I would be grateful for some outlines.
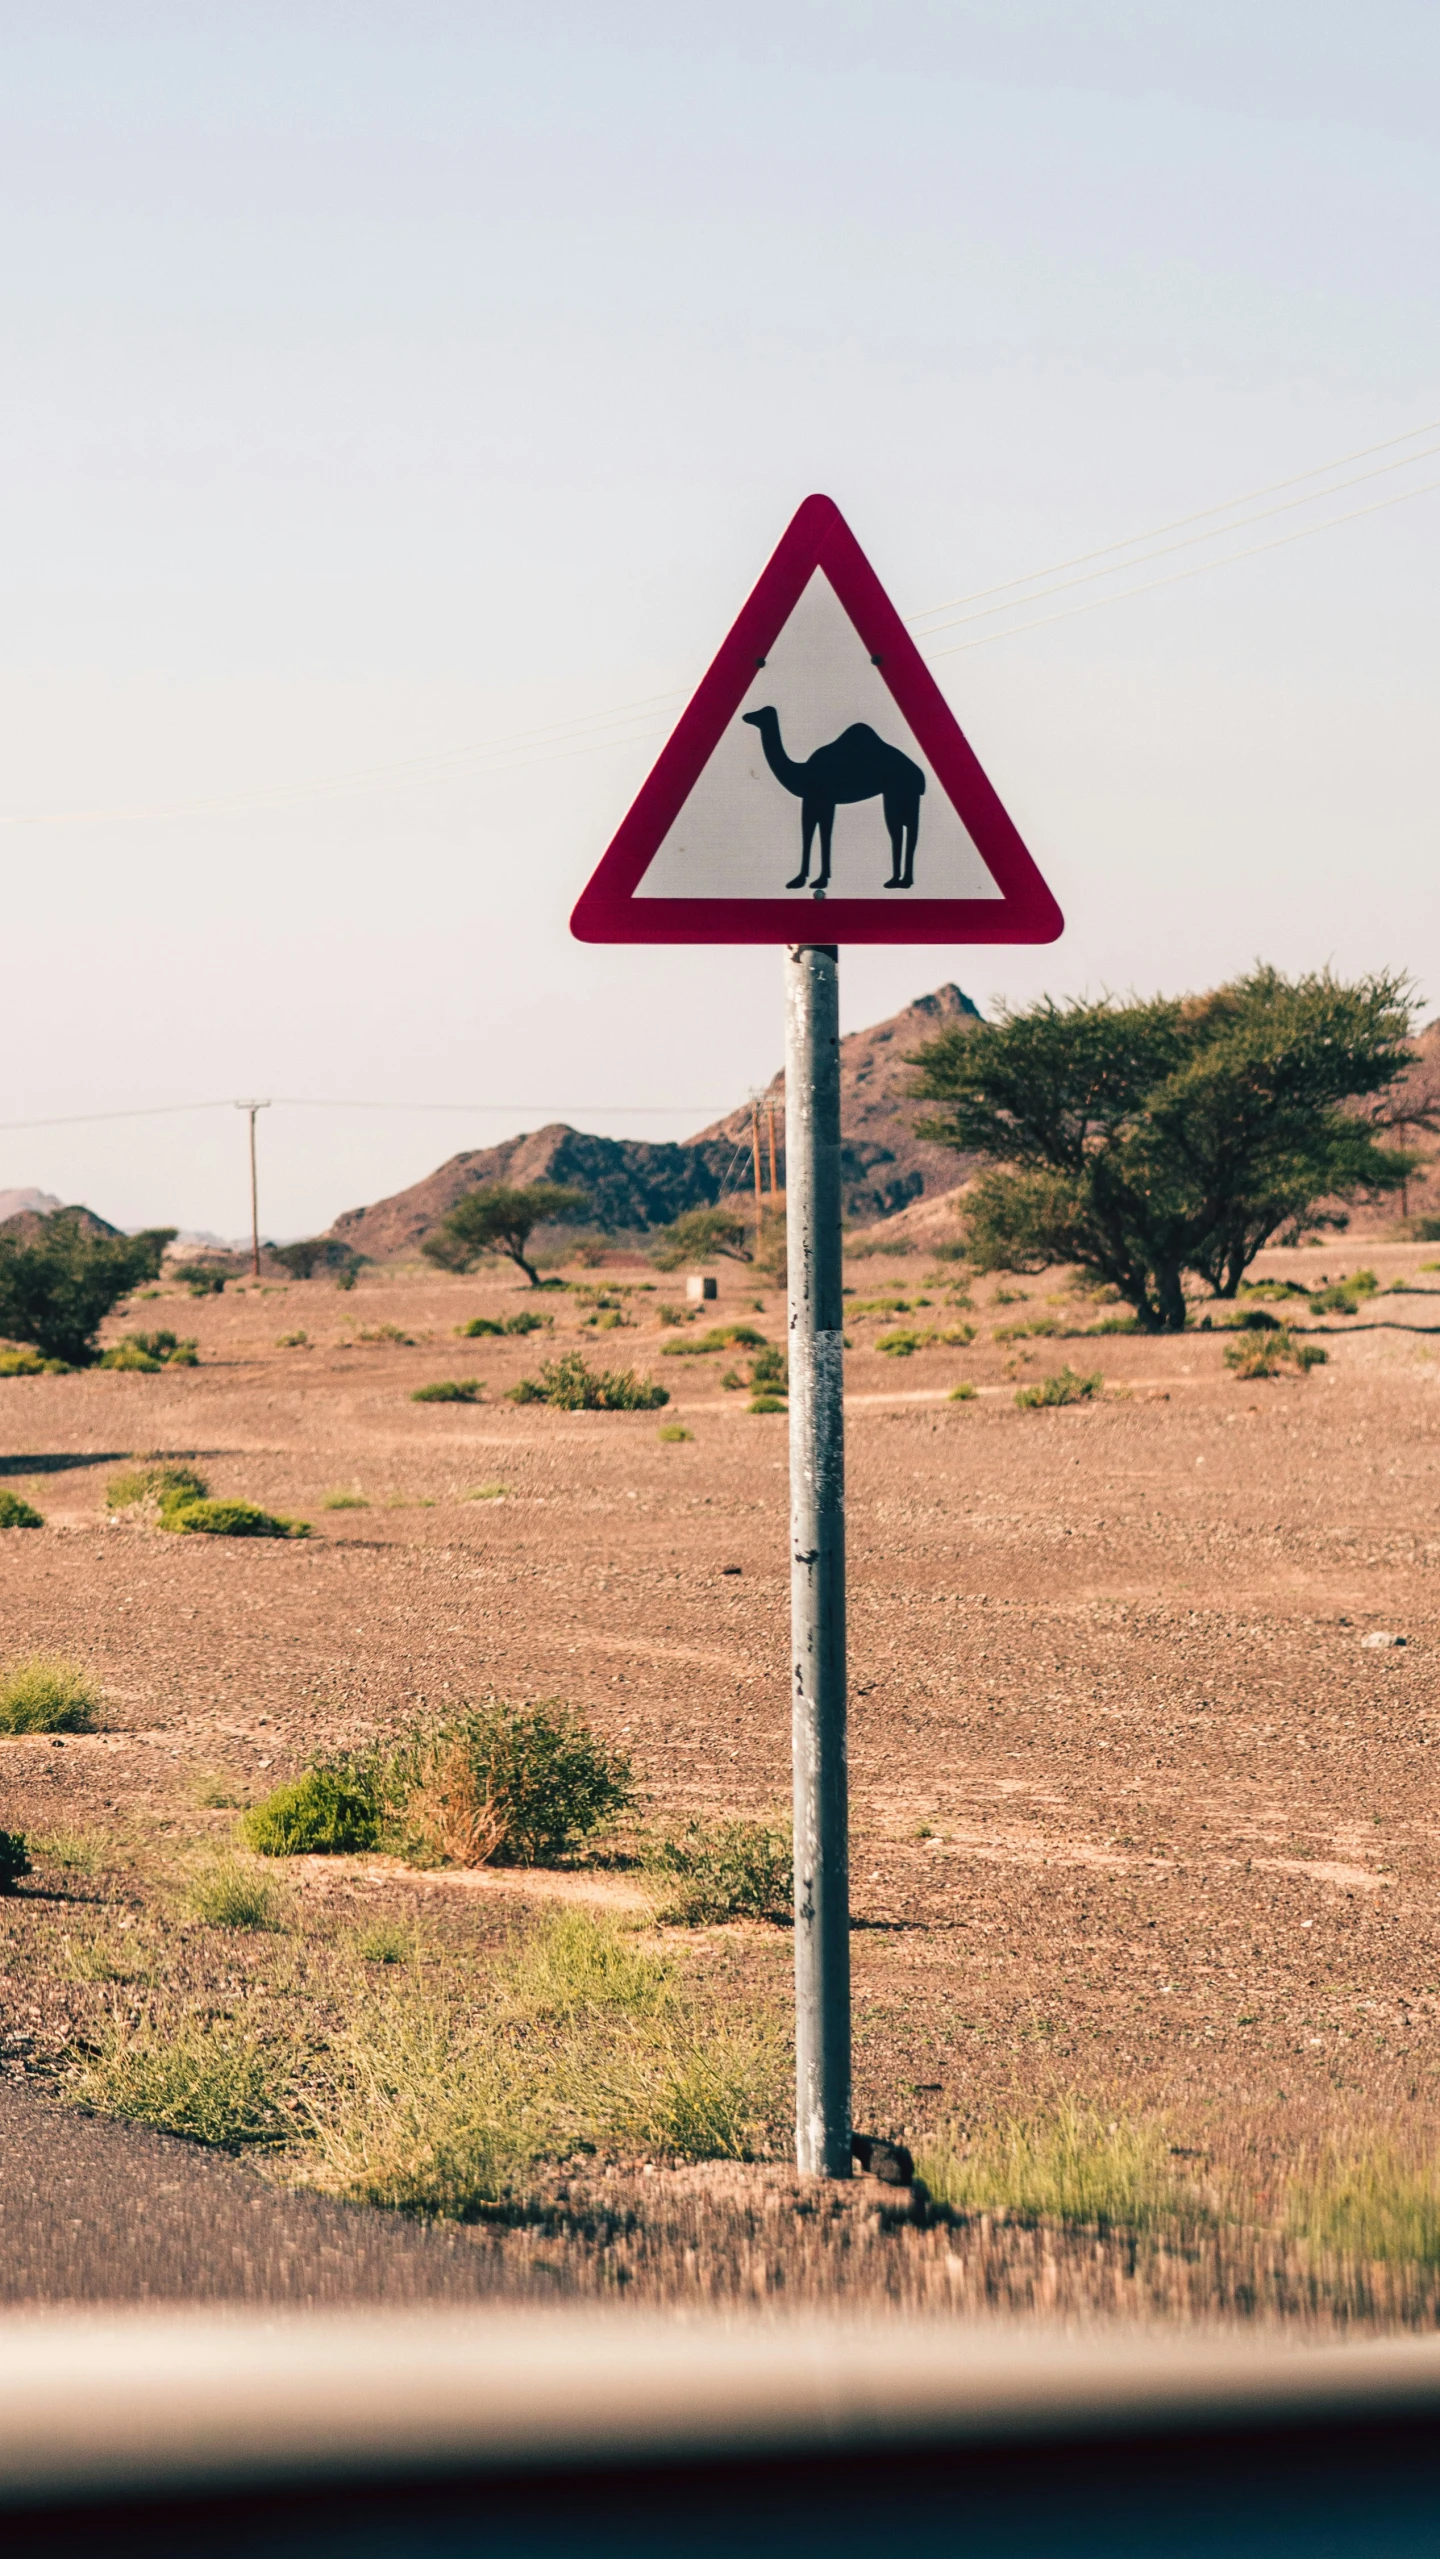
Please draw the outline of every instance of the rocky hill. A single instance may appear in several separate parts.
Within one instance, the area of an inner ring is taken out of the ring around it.
[[[414,1252],[456,1200],[484,1182],[554,1180],[587,1191],[593,1224],[609,1232],[644,1231],[750,1184],[750,1106],[679,1144],[588,1136],[560,1122],[483,1149],[462,1150],[418,1183],[374,1205],[347,1211],[335,1220],[331,1233],[371,1259],[384,1261]],[[861,1225],[897,1212],[913,1200],[952,1189],[968,1169],[965,1159],[913,1137],[916,1106],[906,1098],[909,1053],[953,1022],[980,1018],[975,1004],[954,985],[945,985],[878,1025],[842,1040],[841,1067],[845,1214]],[[777,1138],[783,1143],[783,1072],[767,1088],[766,1099],[777,1106]]]

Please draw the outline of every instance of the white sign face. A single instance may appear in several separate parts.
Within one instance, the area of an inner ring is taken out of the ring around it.
[[[816,896],[904,905],[906,892],[924,900],[1000,899],[1004,896],[822,568],[816,568],[682,807],[632,892],[635,899],[775,899],[791,893],[798,907]]]

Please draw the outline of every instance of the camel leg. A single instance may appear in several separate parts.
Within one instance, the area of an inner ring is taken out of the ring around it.
[[[831,847],[834,818],[834,805],[830,804],[822,807],[819,813],[819,825],[821,865],[814,887],[820,891],[828,888],[831,869]]]
[[[904,831],[905,849],[903,884],[907,889],[913,887],[915,854],[918,842],[919,813],[917,808],[907,814]]]
[[[891,854],[891,875],[884,884],[887,889],[906,886],[902,871],[903,815],[888,796],[883,801],[884,818],[890,838]]]
[[[803,853],[801,868],[797,875],[786,883],[786,887],[791,890],[807,886],[811,853],[818,812],[809,802],[802,802],[802,819]]]

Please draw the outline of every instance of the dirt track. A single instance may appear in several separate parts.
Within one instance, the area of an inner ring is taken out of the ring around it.
[[[1366,1246],[1268,1258],[1273,1271],[1410,1273],[1415,1289],[1311,1329],[1331,1356],[1307,1381],[1236,1384],[1214,1335],[993,1343],[997,1323],[1094,1320],[1045,1280],[1003,1308],[977,1290],[977,1343],[889,1360],[871,1346],[885,1319],[856,1316],[849,1388],[858,2119],[894,2132],[1059,2086],[1174,2108],[1202,2139],[1270,2145],[1399,2109],[1430,2122],[1440,1981],[1435,1800],[1440,1281],[1416,1275],[1425,1249]],[[455,1342],[459,1317],[531,1303],[523,1289],[405,1276],[369,1278],[347,1299],[323,1283],[136,1310],[201,1336],[197,1371],[6,1382],[0,1389],[3,1479],[38,1503],[49,1525],[0,1539],[0,1658],[44,1644],[88,1661],[111,1701],[102,1733],[0,1743],[0,1825],[147,1839],[161,1853],[228,1831],[234,1813],[198,1808],[198,1782],[218,1772],[248,1796],[325,1743],[379,1730],[416,1707],[487,1691],[566,1696],[629,1748],[658,1813],[779,1810],[787,1792],[785,1426],[719,1389],[715,1362],[666,1359],[653,1315],[597,1335],[558,1301],[554,1340]],[[103,1484],[120,1456],[152,1449],[193,1456],[213,1486],[314,1520],[305,1544],[185,1539],[105,1522]],[[10,2067],[47,2068],[85,2002],[52,1954],[85,1883],[40,1864],[34,1891],[8,1905]],[[693,1442],[662,1446],[655,1416],[564,1415],[499,1399],[551,1347],[662,1376]],[[1103,1401],[1057,1412],[1017,1412],[1012,1387],[1065,1361],[1106,1375]],[[306,1893],[459,1899],[464,1886],[360,1873],[345,1859],[298,1885]],[[929,1294],[919,1325],[958,1322],[915,1264],[870,1260],[849,1272],[858,1296]],[[731,1932],[725,1957],[768,1993],[783,1993],[789,1950],[778,1933]],[[780,1301],[734,1273],[717,1310],[783,1339]],[[487,1381],[481,1406],[412,1405],[414,1384],[477,1373]],[[324,1512],[332,1489],[359,1488],[369,1509]],[[276,1336],[304,1328],[319,1346],[281,1349]],[[945,1400],[961,1376],[982,1390],[970,1404]],[[416,1338],[360,1344],[383,1323]]]

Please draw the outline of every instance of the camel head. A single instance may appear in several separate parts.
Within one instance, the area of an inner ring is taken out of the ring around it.
[[[773,706],[766,706],[741,716],[746,723],[762,728],[772,721],[778,725],[778,714]]]

